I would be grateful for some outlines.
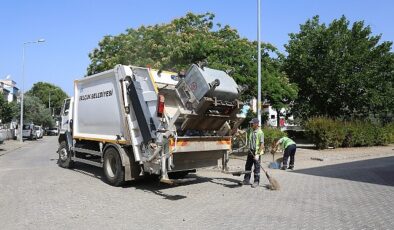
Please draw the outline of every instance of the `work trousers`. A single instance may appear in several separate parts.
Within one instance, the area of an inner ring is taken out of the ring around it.
[[[295,158],[296,149],[296,145],[294,144],[289,146],[285,149],[283,157],[283,166],[286,167],[287,167],[288,158],[290,157],[290,162],[289,166],[294,166]]]
[[[254,182],[255,182],[259,183],[260,179],[260,156],[258,160],[255,160],[254,155],[250,154],[248,154],[248,155],[245,166],[245,171],[251,171],[253,164],[254,166],[254,171],[253,169],[254,175]],[[244,175],[244,181],[248,181],[249,182],[251,177],[251,173],[248,173]]]

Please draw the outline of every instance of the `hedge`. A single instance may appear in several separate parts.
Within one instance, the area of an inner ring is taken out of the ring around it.
[[[278,139],[284,136],[286,136],[286,133],[281,131],[280,129],[274,128],[263,128],[264,135],[265,153],[269,153],[271,151],[272,145],[275,139]],[[243,135],[238,135],[233,137],[233,148],[238,148],[244,145],[245,143],[247,130],[245,128]]]
[[[365,146],[386,145],[394,142],[393,138],[394,128],[393,124],[382,126],[373,124],[367,121],[350,121],[350,122],[331,119],[324,117],[314,117],[307,121],[305,127],[309,139],[315,144],[318,149],[324,149],[330,147],[352,147]]]
[[[286,133],[281,131],[280,129],[274,128],[270,128],[266,127],[268,128],[263,128],[264,136],[264,143],[265,151],[264,149],[265,154],[270,153],[273,143],[276,140],[274,139],[278,139],[284,136],[286,136]]]

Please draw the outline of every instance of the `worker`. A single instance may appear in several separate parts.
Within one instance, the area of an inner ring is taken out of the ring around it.
[[[248,154],[247,159],[245,165],[245,171],[251,171],[253,164],[254,166],[254,182],[251,187],[255,188],[259,186],[260,178],[260,158],[264,151],[264,134],[259,125],[259,121],[257,118],[253,118],[250,122],[251,126],[247,133],[246,140],[248,150]],[[251,172],[244,175],[244,180],[238,183],[240,185],[250,185]]]
[[[284,151],[282,165],[281,170],[285,170],[288,169],[293,170],[294,168],[295,157],[296,149],[296,143],[291,139],[287,137],[283,137],[279,139],[278,138],[274,146],[272,151],[275,153],[279,145]],[[287,166],[288,159],[290,156],[290,163],[288,167]]]

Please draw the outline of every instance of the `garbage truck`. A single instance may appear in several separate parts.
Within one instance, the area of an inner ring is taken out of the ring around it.
[[[104,174],[108,183],[114,186],[118,186],[127,181],[139,179],[147,175],[158,175],[163,183],[174,183],[174,178],[180,178],[197,169],[207,167],[222,165],[222,169],[226,171],[229,153],[231,149],[231,132],[235,130],[242,120],[238,114],[242,104],[238,98],[240,93],[238,85],[226,72],[196,64],[192,64],[185,74],[134,66],[116,65],[113,69],[82,78],[74,81],[74,95],[64,101],[61,114],[61,119],[58,154],[58,165],[65,168],[71,168],[75,162],[79,162],[103,168]]]

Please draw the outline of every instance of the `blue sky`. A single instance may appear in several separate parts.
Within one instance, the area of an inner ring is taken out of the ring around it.
[[[227,24],[238,30],[241,36],[255,41],[257,37],[257,0],[121,0],[29,0],[1,0],[0,5],[0,80],[9,75],[21,87],[22,63],[22,43],[44,38],[46,43],[26,45],[25,68],[25,89],[28,90],[35,82],[42,81],[57,85],[71,96],[73,92],[73,80],[83,77],[90,62],[88,55],[97,45],[104,35],[116,35],[123,32],[128,28],[137,28],[143,25],[150,25],[168,23],[173,19],[183,16],[188,12],[199,13],[211,12],[216,15],[215,21],[223,25]],[[288,33],[299,31],[299,25],[315,15],[320,15],[321,21],[327,23],[344,15],[352,22],[362,20],[371,27],[374,34],[383,34],[382,40],[393,41],[394,37],[393,23],[394,19],[394,1],[387,0],[261,0],[262,4],[262,40],[273,44],[284,52],[283,46],[288,40]]]

